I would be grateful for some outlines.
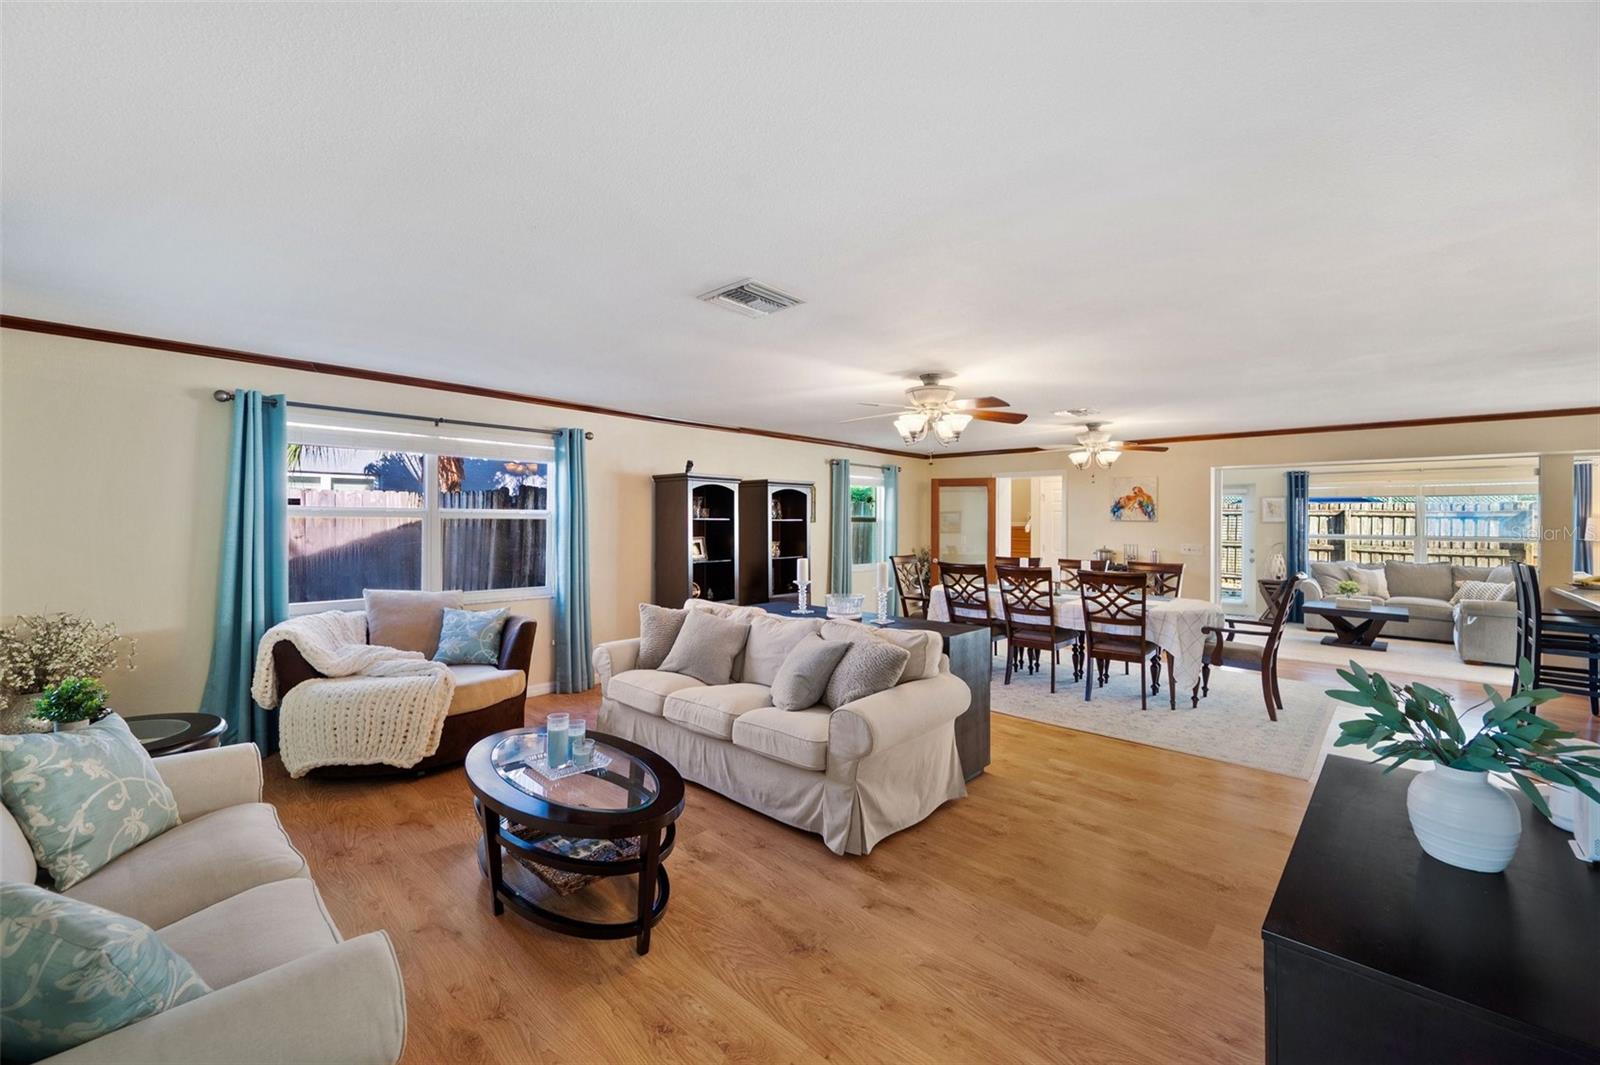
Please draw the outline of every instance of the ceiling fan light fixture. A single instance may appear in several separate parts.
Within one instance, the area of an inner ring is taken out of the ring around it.
[[[913,445],[921,441],[927,432],[927,419],[925,415],[918,413],[906,413],[896,418],[893,424],[895,429],[899,433],[904,444],[908,446]]]
[[[1098,465],[1103,468],[1108,468],[1112,466],[1121,455],[1121,451],[1111,450],[1099,450],[1095,452],[1095,459]]]
[[[1081,449],[1069,453],[1068,458],[1074,467],[1080,470],[1087,468],[1092,456],[1090,451]]]

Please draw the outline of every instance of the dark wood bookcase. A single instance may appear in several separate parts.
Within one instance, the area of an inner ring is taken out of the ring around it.
[[[810,557],[815,487],[813,483],[759,479],[740,481],[739,488],[740,567],[737,600],[743,604],[757,604],[779,599],[794,599],[797,594],[796,581],[798,560]]]
[[[739,479],[679,473],[655,476],[654,533],[654,603],[679,608],[691,596],[730,604],[738,599],[740,545],[739,528]],[[692,545],[696,538],[705,540],[705,558],[693,558]]]

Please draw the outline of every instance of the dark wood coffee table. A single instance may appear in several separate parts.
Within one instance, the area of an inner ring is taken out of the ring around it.
[[[592,939],[635,938],[638,955],[649,951],[651,929],[663,917],[671,887],[663,861],[675,845],[675,822],[684,807],[685,785],[677,770],[661,755],[619,737],[590,732],[598,752],[611,757],[609,766],[552,781],[527,767],[529,757],[519,747],[533,729],[516,729],[490,735],[476,743],[466,756],[465,767],[484,835],[480,858],[489,882],[491,910],[498,917],[506,906],[531,922],[566,935]],[[521,862],[597,877],[638,876],[637,916],[632,920],[603,922],[582,919],[548,908],[506,881],[503,859],[507,854]],[[540,841],[556,836],[585,840],[639,840],[638,855],[609,861],[572,857],[539,847]]]
[[[1379,652],[1387,650],[1387,643],[1376,638],[1389,622],[1402,623],[1410,620],[1409,610],[1402,607],[1376,606],[1361,608],[1342,606],[1331,601],[1313,600],[1303,604],[1303,613],[1324,616],[1334,628],[1334,634],[1323,638],[1321,644],[1368,648]]]
[[[218,747],[227,728],[224,719],[216,715],[199,713],[167,713],[123,718],[134,736],[153,757]]]

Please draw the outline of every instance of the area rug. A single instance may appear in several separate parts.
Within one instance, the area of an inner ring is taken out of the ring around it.
[[[1320,642],[1327,632],[1306,630],[1298,626],[1285,627],[1279,654],[1281,661],[1302,662],[1343,667],[1353,658],[1370,671],[1379,671],[1399,677],[1414,677],[1456,680],[1475,684],[1489,683],[1503,688],[1511,682],[1511,666],[1482,666],[1463,662],[1452,644],[1402,639],[1388,639],[1386,651],[1337,646],[1326,646]]]
[[[1159,695],[1150,697],[1149,710],[1140,710],[1139,675],[1124,676],[1114,663],[1109,682],[1085,702],[1082,682],[1072,683],[1070,664],[1057,669],[1057,693],[1050,693],[1047,672],[1015,674],[1010,685],[1003,684],[1004,656],[997,658],[991,685],[991,709],[998,713],[1309,780],[1319,765],[1337,703],[1325,696],[1325,686],[1286,679],[1279,681],[1285,706],[1274,723],[1267,718],[1258,675],[1234,670],[1213,670],[1209,695],[1191,709],[1187,692],[1179,692],[1178,710],[1170,710],[1165,686]]]

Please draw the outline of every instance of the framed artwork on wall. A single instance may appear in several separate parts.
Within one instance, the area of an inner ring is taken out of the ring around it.
[[[1112,477],[1112,499],[1110,511],[1112,520],[1122,522],[1156,522],[1158,517],[1158,483],[1156,478]]]
[[[1286,523],[1286,497],[1275,496],[1273,497],[1263,497],[1261,501],[1260,522],[1265,523]]]

